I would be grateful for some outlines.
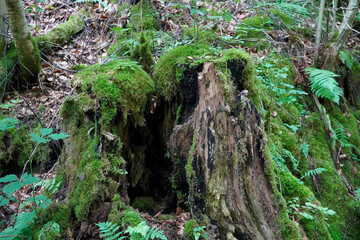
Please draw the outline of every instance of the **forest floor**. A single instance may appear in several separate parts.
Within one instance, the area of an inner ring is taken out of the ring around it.
[[[9,102],[13,100],[20,100],[22,101],[6,111],[24,122],[39,122],[44,127],[51,127],[60,131],[60,120],[59,111],[66,98],[76,95],[75,88],[71,86],[71,80],[76,73],[76,66],[83,64],[90,65],[108,61],[107,48],[117,40],[110,28],[118,26],[125,26],[129,21],[129,9],[118,11],[120,4],[108,4],[108,8],[103,7],[99,4],[74,4],[69,0],[64,1],[50,0],[42,1],[30,0],[24,1],[27,20],[31,29],[32,36],[38,36],[44,34],[57,25],[66,21],[71,16],[84,7],[90,12],[90,16],[84,19],[84,30],[72,37],[66,45],[51,48],[51,52],[42,55],[42,68],[39,78],[40,85],[21,93],[15,91],[9,94],[5,95],[2,102]],[[173,38],[174,42],[181,42],[180,35],[184,27],[188,27],[195,24],[202,29],[216,29],[219,36],[231,38],[236,36],[236,29],[240,21],[253,15],[255,11],[252,6],[244,1],[240,2],[232,1],[197,1],[193,10],[206,9],[230,14],[230,16],[209,21],[201,17],[202,12],[193,13],[188,9],[177,8],[160,0],[151,0],[153,7],[157,11],[161,29]],[[286,51],[292,59],[297,59],[293,62],[298,76],[297,83],[301,83],[304,69],[312,65],[315,48],[314,43],[308,39],[298,36],[300,40],[295,45],[290,38],[292,33],[286,29],[277,29],[268,33],[271,37],[272,48],[279,52]],[[142,216],[157,226],[173,226],[168,231],[175,231],[178,236],[184,236],[184,222],[191,218],[190,214],[178,208],[174,217],[166,220],[156,220],[161,212],[151,215],[143,212]],[[252,48],[245,48],[253,57],[255,61],[259,61],[265,57],[270,49],[259,50]],[[154,54],[154,60],[157,61],[160,56],[164,54],[162,50],[162,39],[158,39]],[[360,44],[359,35],[353,35],[347,42],[348,48],[352,49]],[[28,189],[23,189],[17,193],[18,200],[22,201],[31,195]],[[50,168],[47,173],[42,173],[39,177],[53,179],[55,176],[53,172],[54,168]],[[315,30],[315,21],[302,22],[302,26]],[[18,205],[8,206],[12,211],[16,211]],[[183,4],[190,4],[188,0],[184,0]],[[228,44],[229,47],[238,47],[232,44]],[[39,189],[36,193],[41,193]],[[224,20],[228,17],[228,21]]]

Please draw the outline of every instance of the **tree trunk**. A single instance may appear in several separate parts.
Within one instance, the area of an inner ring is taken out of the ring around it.
[[[278,239],[282,237],[277,235],[279,228],[277,221],[277,214],[278,210],[272,196],[272,189],[265,171],[267,161],[264,155],[265,139],[263,134],[260,116],[254,105],[244,96],[239,97],[233,110],[227,109],[222,84],[218,77],[213,63],[209,62],[204,64],[197,80],[198,90],[198,104],[188,116],[183,124],[177,126],[171,136],[169,145],[172,159],[177,172],[182,172],[185,164],[186,179],[179,174],[179,178],[175,181],[180,187],[188,183],[189,189],[188,203],[193,216],[202,219],[205,214],[219,224],[221,239]]]
[[[325,0],[321,0],[320,4],[319,13],[317,21],[316,38],[316,48],[319,48],[321,42],[322,22],[325,6]]]
[[[336,39],[335,43],[335,47],[336,51],[340,51],[339,50],[347,38],[352,27],[358,11],[359,7],[359,0],[350,0],[347,8],[342,22],[339,29],[339,33]]]
[[[0,1],[0,60],[3,56],[4,51],[6,40],[6,39],[4,35],[6,35],[6,24],[4,20],[5,20],[6,14],[6,6],[4,1]]]
[[[37,45],[33,42],[31,38],[29,29],[26,20],[24,12],[24,7],[21,0],[5,0],[8,12],[10,28],[11,28],[19,61],[21,74],[24,81],[21,82],[19,87],[27,88],[27,86],[32,84],[37,83],[37,76],[40,70],[40,55],[38,51]]]

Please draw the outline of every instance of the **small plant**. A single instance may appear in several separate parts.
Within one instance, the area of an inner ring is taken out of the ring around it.
[[[123,232],[119,231],[120,226],[116,225],[111,222],[100,223],[96,224],[100,229],[101,235],[99,236],[103,238],[106,240],[116,240],[114,239],[121,240],[127,238],[126,236],[120,236],[127,233],[128,233],[130,238],[130,240],[147,240],[151,239],[152,240],[156,239],[167,240],[166,236],[165,236],[163,231],[158,229],[155,227],[150,228],[146,222],[144,220],[135,227],[134,228],[130,226],[125,232]]]
[[[48,222],[48,223],[44,225],[40,232],[38,239],[39,240],[55,240],[59,239],[60,235],[60,225],[55,222],[51,221],[53,222]]]
[[[29,237],[29,230],[31,226],[35,221],[37,214],[36,207],[41,207],[39,208],[46,209],[50,204],[52,200],[43,195],[39,195],[31,198],[27,198],[19,207],[22,208],[29,205],[33,207],[33,211],[25,212],[18,215],[14,215],[15,221],[14,225],[7,228],[0,233],[0,238],[3,238],[5,236],[9,236],[5,239],[11,240],[19,236]],[[0,195],[0,206],[6,205],[11,201],[17,201],[12,195],[18,190],[26,185],[32,185],[41,180],[25,172],[21,180],[15,175],[11,174],[4,177],[0,178],[0,183],[7,183],[2,190],[5,196]]]
[[[315,168],[317,169],[310,170],[306,172],[305,173],[304,177],[310,177],[321,174],[322,173],[328,171],[324,168]]]
[[[343,95],[343,91],[339,86],[339,85],[334,78],[338,76],[338,75],[330,71],[313,68],[307,68],[306,67],[305,72],[310,75],[310,82],[311,88],[315,95],[319,97],[328,99],[338,104],[340,99]]]
[[[102,223],[95,223],[99,228],[101,233],[100,237],[104,238],[106,240],[119,240],[127,238],[125,237],[121,237],[119,236],[123,233],[119,231],[120,226],[111,222],[104,222]]]
[[[198,240],[202,238],[203,239],[208,239],[208,237],[204,230],[207,227],[203,226],[202,227],[198,227],[194,228],[193,232],[195,240]]]
[[[146,222],[144,221],[143,221],[135,227],[134,228],[130,227],[124,232],[130,234],[130,240],[141,240],[156,239],[167,240],[166,236],[165,236],[163,231],[158,229],[155,227],[150,228]]]
[[[299,203],[299,198],[297,197],[294,198],[288,202],[288,211],[290,215],[295,220],[297,215],[305,218],[306,219],[311,220],[315,220],[316,221],[318,214],[321,213],[324,217],[334,215],[336,214],[336,212],[330,209],[316,205],[316,204],[312,203],[313,198],[306,198],[308,202],[305,202],[305,205],[300,205]]]
[[[35,184],[34,187],[39,186],[41,186],[46,190],[52,194],[53,194],[58,190],[62,183],[62,181],[60,181],[56,183],[56,179],[51,180],[49,179],[45,179]]]

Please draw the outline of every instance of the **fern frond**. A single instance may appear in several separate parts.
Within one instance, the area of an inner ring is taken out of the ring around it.
[[[343,125],[340,122],[336,121],[335,120],[335,124],[337,127],[334,131],[334,135],[333,137],[340,142],[340,144],[344,147],[349,147],[353,146],[353,145],[349,143],[349,136],[345,133],[347,132]]]
[[[343,95],[343,91],[339,86],[334,77],[337,77],[338,75],[330,71],[313,68],[306,68],[305,70],[307,74],[310,74],[310,83],[312,91],[319,97],[326,98],[338,104],[340,99]]]
[[[147,236],[149,237],[145,239],[158,239],[167,240],[166,236],[165,236],[163,231],[156,228],[157,227],[152,227],[148,233]]]
[[[106,240],[121,240],[127,238],[125,237],[118,237],[123,233],[118,231],[120,227],[116,224],[111,223],[113,222],[103,222],[101,223],[95,223],[99,228],[101,233],[100,237],[104,238]]]
[[[315,168],[317,169],[310,170],[305,173],[305,177],[310,177],[321,174],[322,173],[327,171],[327,169],[323,168]]]

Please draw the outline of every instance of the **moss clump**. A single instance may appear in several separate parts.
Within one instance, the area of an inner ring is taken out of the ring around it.
[[[40,232],[38,239],[39,240],[55,240],[59,239],[60,235],[60,225],[55,222],[51,221],[44,225]]]
[[[0,90],[2,94],[8,87],[9,83],[12,78],[14,71],[15,64],[17,63],[17,55],[15,47],[13,42],[7,50],[6,54],[6,58],[2,57],[0,59]]]
[[[293,25],[294,21],[291,17],[278,9],[270,9],[269,12],[276,17],[280,18],[285,25],[289,26]]]
[[[41,125],[35,126],[33,128],[23,125],[18,126],[4,131],[0,131],[0,174],[10,168],[13,170],[18,168],[21,169],[27,160],[28,161],[36,145],[36,142],[31,141],[30,133],[37,133],[41,129]],[[47,159],[50,153],[50,149],[48,145],[44,144],[40,144],[37,148],[33,155],[33,163],[39,164]],[[6,117],[0,114],[0,120]]]
[[[145,212],[148,211],[153,208],[154,204],[154,200],[152,198],[148,197],[137,197],[132,205],[133,208],[137,209],[141,212]]]
[[[58,204],[56,205],[52,205],[46,209],[45,210],[41,210],[38,215],[38,219],[36,223],[36,225],[40,227],[37,231],[33,231],[39,233],[41,229],[41,227],[47,223],[47,222],[51,221],[55,222],[60,225],[60,232],[63,236],[65,234],[67,229],[73,225],[72,218],[72,209],[67,205]],[[36,239],[38,238],[33,238]]]
[[[191,62],[195,61],[190,59],[198,58],[204,54],[208,53],[208,46],[195,46],[187,45],[176,48],[172,50],[167,54],[161,57],[155,67],[154,72],[154,80],[156,87],[156,91],[159,95],[169,101],[174,95],[182,77],[185,65],[190,65],[190,61]]]
[[[101,103],[99,114],[101,115],[99,122],[105,127],[109,125],[121,110],[124,123],[130,115],[135,120],[135,124],[144,125],[144,118],[143,116],[148,98],[154,89],[154,84],[152,80],[135,62],[123,60],[116,60],[106,64],[94,65],[78,73],[74,78],[74,83],[82,88],[83,92],[93,92],[96,96],[95,103]]]
[[[155,16],[155,13],[150,4],[149,1],[141,0],[140,2],[130,9],[130,14],[131,12],[130,18],[131,20],[128,26],[134,30],[138,31],[143,30],[159,30],[159,27],[157,19]]]
[[[140,215],[137,211],[131,210],[126,210],[125,209],[123,218],[121,220],[121,225],[124,227],[128,224],[133,227],[136,226],[144,220],[140,217]]]
[[[181,34],[181,39],[193,39],[196,43],[200,44],[209,45],[213,45],[216,41],[218,38],[217,34],[212,30],[204,29],[200,29],[193,27],[195,28],[184,28],[182,33]]]
[[[135,47],[131,54],[131,58],[136,61],[139,62],[143,69],[149,74],[152,72],[153,67],[155,63],[152,56],[150,48],[150,41],[146,38],[145,33],[141,33],[140,38],[140,42]]]
[[[193,233],[195,228],[199,227],[196,221],[192,219],[188,221],[185,224],[185,232],[184,230],[186,238],[186,239],[191,240],[195,240],[194,233]]]
[[[61,24],[56,25],[56,26],[44,35],[40,36],[36,38],[36,42],[43,42],[42,46],[46,49],[48,47],[50,47],[48,43],[63,45],[68,41],[70,40],[70,37],[74,35],[83,29],[84,25],[83,20],[84,16],[88,15],[85,11],[81,11],[77,14],[75,14],[69,17],[69,19],[65,22]]]
[[[261,39],[265,38],[264,34],[262,34],[262,31],[266,30],[270,30],[272,25],[272,22],[269,16],[253,16],[243,20],[238,27],[238,37],[242,39],[247,38],[261,38]]]

